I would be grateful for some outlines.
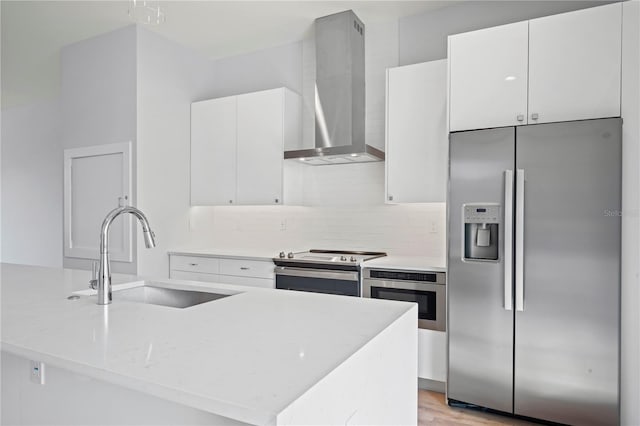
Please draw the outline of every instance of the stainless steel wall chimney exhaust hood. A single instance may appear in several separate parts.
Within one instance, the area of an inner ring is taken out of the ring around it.
[[[384,152],[365,143],[365,86],[364,25],[352,10],[315,19],[316,78],[315,89],[315,148],[285,151],[284,159],[296,158],[312,165],[341,164],[347,163],[377,161],[384,160],[385,156]]]

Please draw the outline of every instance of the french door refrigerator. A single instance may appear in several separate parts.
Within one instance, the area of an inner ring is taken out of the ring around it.
[[[621,118],[602,119],[458,132],[450,134],[450,172],[448,218],[448,366],[447,397],[450,403],[456,401],[553,422],[582,425],[619,423],[619,374],[621,199]]]

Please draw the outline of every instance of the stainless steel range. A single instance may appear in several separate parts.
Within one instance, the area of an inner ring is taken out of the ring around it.
[[[387,255],[383,252],[348,251],[332,250],[320,250],[314,249],[304,252],[290,253],[281,252],[279,257],[273,259],[275,264],[276,288],[282,289],[352,296],[360,296],[362,292],[361,270],[363,262]]]

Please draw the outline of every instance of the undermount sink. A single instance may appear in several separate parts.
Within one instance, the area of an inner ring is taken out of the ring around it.
[[[155,286],[146,284],[141,286],[113,291],[113,300],[117,302],[119,300],[165,306],[177,308],[185,308],[231,296],[236,293],[228,294],[224,294],[191,290],[184,290]]]

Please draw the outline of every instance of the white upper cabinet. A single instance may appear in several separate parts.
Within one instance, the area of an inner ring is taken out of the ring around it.
[[[283,204],[283,160],[284,145],[289,139],[301,139],[301,102],[299,96],[284,87],[263,91],[192,103],[191,205],[274,205]]]
[[[436,61],[387,69],[386,124],[386,203],[444,202],[446,198],[448,154],[447,109],[447,60]]]
[[[191,205],[223,205],[236,203],[236,96],[194,102],[191,107]]]
[[[237,150],[238,160],[238,204],[280,204],[282,199],[283,159],[284,91],[279,89],[241,95],[237,97],[238,101],[238,129]]]
[[[517,125],[525,124],[527,112],[527,102],[528,22],[520,22],[456,35],[449,37],[450,97],[450,131]]]
[[[586,9],[529,21],[529,124],[538,123],[620,116],[621,46],[621,33],[622,3]]]
[[[450,80],[450,131],[619,116],[620,111],[621,45],[622,31],[621,26],[622,4],[616,3],[507,25],[449,36]]]

